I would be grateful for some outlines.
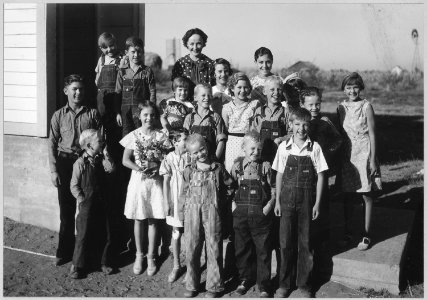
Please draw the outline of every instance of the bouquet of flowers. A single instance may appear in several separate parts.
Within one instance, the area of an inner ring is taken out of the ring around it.
[[[172,146],[168,139],[160,140],[156,140],[155,135],[148,139],[141,140],[136,137],[135,142],[136,142],[135,157],[136,163],[140,166],[146,165],[146,162],[156,162],[160,163],[163,159],[165,155],[169,152]],[[155,173],[157,168],[152,169],[154,170],[146,169],[143,173]]]

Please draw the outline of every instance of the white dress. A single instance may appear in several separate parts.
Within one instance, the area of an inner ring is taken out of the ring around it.
[[[170,193],[169,198],[171,210],[171,215],[166,217],[166,223],[171,226],[176,227],[183,227],[183,223],[179,220],[178,207],[178,199],[181,191],[183,180],[183,171],[186,165],[190,163],[191,161],[189,154],[185,153],[181,155],[179,155],[174,152],[170,152],[165,158],[162,162],[159,171],[159,175],[166,175],[170,177]]]
[[[165,217],[163,198],[162,178],[158,175],[151,178],[144,178],[145,176],[139,171],[132,170],[128,186],[124,214],[129,219],[141,220],[149,218],[160,219],[164,219]],[[139,159],[141,154],[138,150],[136,142],[138,139],[140,142],[149,143],[155,140],[162,142],[167,148],[172,146],[165,132],[161,131],[156,131],[149,135],[142,132],[141,128],[138,128],[125,136],[120,142],[122,146],[128,149],[134,150],[135,164],[140,165]]]

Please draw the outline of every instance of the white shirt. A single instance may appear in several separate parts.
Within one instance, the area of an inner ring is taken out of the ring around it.
[[[224,93],[226,95],[231,97],[231,93],[229,88],[226,88],[223,92],[219,90],[217,86],[213,86],[212,89],[212,95],[215,95],[217,93]]]
[[[290,155],[301,156],[310,156],[314,167],[317,173],[319,173],[328,170],[328,166],[324,157],[322,150],[320,146],[317,142],[313,142],[313,148],[311,152],[308,152],[307,149],[308,143],[312,141],[310,139],[308,136],[301,149],[296,145],[293,140],[293,135],[288,142],[283,142],[279,145],[276,156],[273,162],[272,169],[276,170],[277,172],[284,173],[288,156]],[[285,149],[292,143],[291,149],[289,150]]]

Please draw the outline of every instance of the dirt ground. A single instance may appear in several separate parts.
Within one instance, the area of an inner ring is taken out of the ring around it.
[[[121,257],[121,263],[118,273],[109,276],[105,275],[99,270],[94,270],[81,280],[75,280],[69,279],[68,274],[71,263],[58,267],[54,266],[55,258],[37,255],[4,248],[3,255],[4,296],[65,296],[72,297],[76,296],[91,297],[181,297],[186,288],[182,282],[184,275],[176,282],[172,284],[167,283],[167,276],[171,269],[172,265],[171,257],[166,258],[161,264],[159,272],[154,277],[148,277],[145,272],[141,275],[133,275],[132,270],[133,255],[124,253]],[[5,217],[4,222],[4,245],[8,247],[23,249],[47,255],[54,256],[57,242],[57,233],[46,229],[15,222]],[[329,281],[321,285],[316,293],[316,297],[324,298],[381,297],[398,296],[367,290],[355,290],[337,283]],[[237,282],[231,281],[226,283],[226,290],[223,297],[239,297],[234,292]],[[258,290],[253,286],[244,297],[258,297]],[[299,291],[294,291],[291,297],[300,297]],[[202,275],[202,287],[206,277],[205,270]],[[409,292],[400,295],[410,297]],[[203,297],[205,293],[201,292],[197,297]],[[413,288],[414,293],[418,292]]]

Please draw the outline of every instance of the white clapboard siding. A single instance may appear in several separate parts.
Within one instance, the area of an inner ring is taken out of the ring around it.
[[[4,97],[4,109],[7,110],[13,110],[32,111],[36,111],[37,109],[37,99],[35,98],[28,98],[8,97]]]
[[[25,47],[23,48],[30,47],[35,47],[36,45],[36,36],[37,35],[34,34],[30,35],[5,35],[4,38],[4,47],[8,48]]]
[[[37,4],[35,3],[4,3],[4,10],[13,9],[31,9],[31,8],[35,9],[37,6]]]
[[[5,83],[4,88],[4,97],[21,97],[25,98],[30,97],[36,97],[37,95],[37,88],[36,86],[32,86],[12,85],[6,85]]]
[[[12,110],[6,110],[5,108],[4,113],[4,121],[7,122],[15,122],[32,123],[36,124],[37,122],[37,111],[32,111]]]
[[[37,83],[36,73],[30,73],[8,72],[4,72],[4,84],[25,85],[34,85],[34,87]]]
[[[36,22],[20,22],[14,23],[4,23],[4,34],[7,35],[15,35],[32,34],[36,34],[36,30],[37,26]]]
[[[9,10],[4,10],[4,21],[5,23],[14,22],[35,22],[36,20],[36,9],[7,9]]]
[[[4,59],[8,59],[29,60],[35,60],[37,56],[37,49],[35,48],[4,48]]]
[[[4,71],[17,72],[23,73],[28,72],[33,73],[37,71],[37,61],[35,60],[4,60]]]

